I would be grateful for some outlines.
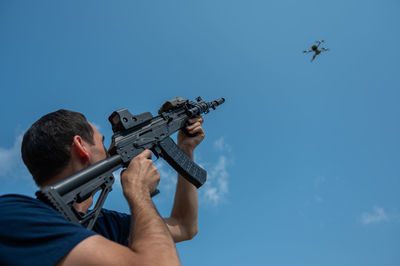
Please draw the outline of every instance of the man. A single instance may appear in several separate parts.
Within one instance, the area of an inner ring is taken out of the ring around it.
[[[55,265],[180,265],[174,242],[192,239],[197,232],[197,189],[179,175],[174,204],[169,218],[161,218],[151,200],[150,193],[157,187],[160,176],[153,164],[150,150],[145,150],[131,161],[128,167],[121,174],[121,182],[124,195],[130,207],[131,215],[123,214],[103,209],[92,231],[70,222],[60,214],[40,200],[18,195],[6,195],[0,197],[0,265]],[[60,110],[44,116],[32,125],[30,129],[25,133],[22,145],[22,156],[37,185],[41,187],[55,183],[107,157],[107,152],[103,144],[104,137],[98,131],[82,114],[65,110]],[[192,160],[195,147],[202,141],[205,135],[201,126],[203,122],[202,116],[189,120],[187,130],[191,137],[182,132],[178,132],[178,145]],[[73,207],[84,213],[91,206],[93,198],[87,200]]]

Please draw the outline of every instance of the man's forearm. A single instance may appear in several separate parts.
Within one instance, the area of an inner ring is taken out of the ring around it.
[[[130,239],[129,245],[132,250],[144,256],[148,256],[151,262],[155,265],[180,265],[179,259],[175,245],[168,229],[152,203],[150,196],[149,196],[134,200],[128,200],[131,209],[132,217],[132,221]]]
[[[190,239],[194,237],[197,233],[198,227],[197,228],[198,210],[198,193],[196,187],[194,186],[184,178],[178,174],[178,179],[174,203],[171,213],[171,219],[176,220],[180,227],[180,234],[174,235],[174,241],[177,242]],[[191,159],[193,160],[193,150],[182,149],[185,154]]]

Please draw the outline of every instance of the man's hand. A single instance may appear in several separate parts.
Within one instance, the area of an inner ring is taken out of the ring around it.
[[[140,154],[133,159],[131,161],[127,169],[121,173],[121,182],[124,194],[128,201],[133,200],[137,197],[141,197],[146,196],[150,197],[150,193],[156,189],[160,180],[160,176],[158,172],[151,159],[152,155],[151,150],[145,150]]]
[[[187,135],[181,130],[178,134],[177,143],[180,149],[186,153],[192,153],[197,146],[201,143],[205,136],[205,134],[202,128],[202,124],[204,121],[202,117],[198,116],[188,120],[189,125],[185,128],[189,134],[194,135],[193,137]]]

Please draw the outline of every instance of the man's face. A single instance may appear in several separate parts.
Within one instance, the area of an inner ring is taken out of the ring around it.
[[[89,123],[91,126],[93,130],[93,137],[94,145],[90,145],[89,147],[90,151],[90,163],[93,164],[101,160],[103,160],[107,158],[107,153],[106,149],[104,145],[104,137],[96,128],[93,124]]]

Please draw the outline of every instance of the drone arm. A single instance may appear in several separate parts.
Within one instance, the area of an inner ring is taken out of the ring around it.
[[[324,40],[319,40],[321,41],[316,41],[317,45],[318,48],[323,42],[324,44]]]
[[[313,62],[314,58],[315,59],[317,55],[316,53],[312,58],[311,62]]]

